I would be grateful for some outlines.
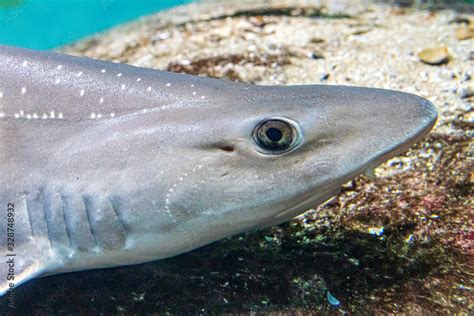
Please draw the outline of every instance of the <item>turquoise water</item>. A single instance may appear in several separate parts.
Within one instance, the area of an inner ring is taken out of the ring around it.
[[[17,46],[38,49],[47,49],[57,47],[69,43],[114,26],[157,11],[177,5],[192,2],[191,0],[0,0],[0,44]]]

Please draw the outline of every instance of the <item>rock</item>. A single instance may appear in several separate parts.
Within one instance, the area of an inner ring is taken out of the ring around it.
[[[312,39],[311,37],[310,43],[317,44],[324,43],[325,41],[325,39],[318,37],[313,37]]]
[[[324,59],[324,55],[320,52],[316,51],[312,51],[307,54],[308,58],[315,59]]]
[[[327,292],[327,300],[330,304],[331,305],[335,307],[339,306],[340,305],[340,301],[335,297],[328,291]]]
[[[373,30],[369,28],[360,28],[362,29],[358,29],[351,33],[351,35],[362,35],[367,33]]]
[[[382,236],[384,232],[384,226],[380,226],[382,227],[370,227],[367,229],[369,234],[377,236]]]
[[[464,99],[465,98],[469,98],[474,96],[474,83],[471,83],[461,88],[460,93],[460,97]]]
[[[466,26],[462,26],[457,29],[455,33],[455,37],[459,40],[464,40],[469,39],[474,37],[474,23],[472,23]]]
[[[440,65],[448,62],[450,58],[447,47],[441,47],[437,48],[430,48],[424,49],[420,52],[417,55],[420,60],[425,63],[431,65]]]
[[[472,23],[472,19],[470,17],[466,16],[457,16],[448,23],[450,24],[467,24]]]
[[[330,74],[328,73],[322,73],[320,76],[320,81],[324,81],[328,80],[328,79],[330,76]]]
[[[162,41],[170,38],[171,37],[171,33],[169,32],[163,32],[156,35],[151,36],[151,40],[154,42]]]

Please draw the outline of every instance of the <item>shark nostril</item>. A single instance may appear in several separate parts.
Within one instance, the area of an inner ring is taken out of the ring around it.
[[[232,146],[228,145],[223,145],[218,148],[226,152],[230,152],[229,153],[234,151],[236,149]]]

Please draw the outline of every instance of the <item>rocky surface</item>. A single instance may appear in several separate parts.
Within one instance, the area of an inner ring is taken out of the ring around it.
[[[28,311],[94,312],[127,314],[160,313],[182,314],[189,313],[293,312],[303,314],[366,314],[389,313],[428,314],[474,313],[473,295],[474,253],[472,249],[473,179],[472,153],[474,50],[473,39],[460,31],[472,29],[474,16],[450,10],[431,11],[394,7],[362,1],[266,1],[265,5],[254,1],[247,4],[225,4],[213,3],[194,5],[146,18],[65,48],[68,53],[148,67],[261,84],[344,84],[395,89],[418,94],[431,100],[439,110],[439,121],[431,134],[404,154],[377,168],[375,180],[362,176],[345,185],[338,197],[284,225],[231,238],[175,258],[139,266],[56,276],[37,280],[17,290],[17,304]],[[443,63],[427,64],[420,60],[419,53],[426,49],[442,49],[450,57]]]

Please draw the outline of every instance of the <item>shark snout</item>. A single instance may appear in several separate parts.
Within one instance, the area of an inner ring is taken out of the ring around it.
[[[437,120],[438,114],[438,112],[434,104],[427,100],[423,98],[419,97],[417,97],[419,101],[417,107],[419,108],[418,111],[423,114],[422,115],[423,120],[422,121],[420,125],[421,129],[420,133],[424,136],[426,134],[432,129],[435,124]]]
[[[436,122],[438,114],[436,107],[429,100],[412,94],[401,92],[390,91],[392,94],[386,103],[381,109],[380,115],[384,118],[387,129],[388,136],[392,136],[394,140],[399,142],[399,145],[404,148],[411,145],[428,134]],[[382,136],[385,132],[381,131]]]
[[[426,99],[412,94],[387,90],[375,90],[374,100],[377,105],[369,112],[364,113],[368,116],[366,128],[367,136],[366,140],[372,144],[368,146],[375,149],[376,154],[371,166],[376,166],[393,157],[400,154],[409,149],[412,145],[426,136],[433,127],[436,122],[438,114],[436,107]]]

